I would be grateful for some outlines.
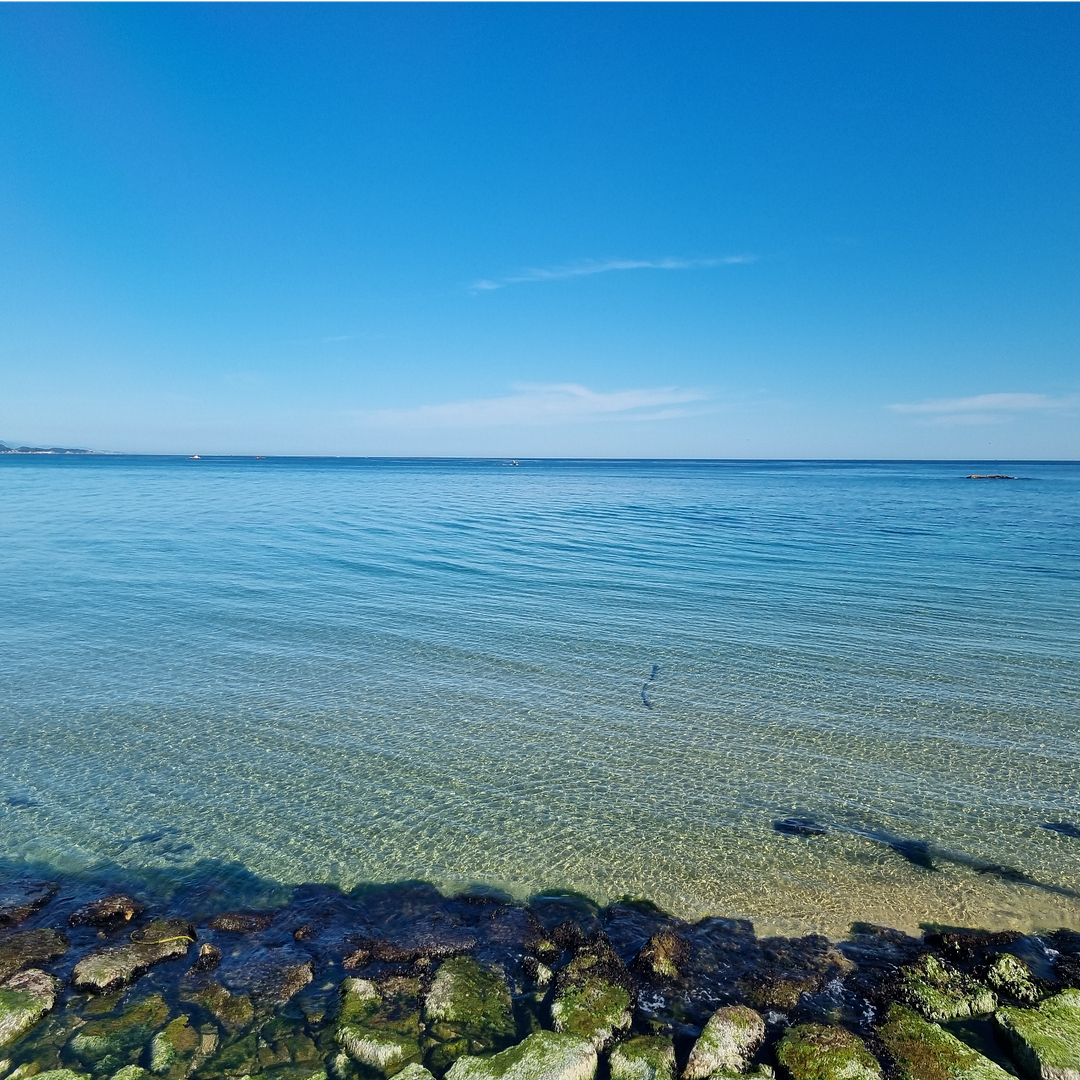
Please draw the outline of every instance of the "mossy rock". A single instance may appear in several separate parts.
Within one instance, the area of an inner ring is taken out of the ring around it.
[[[108,1080],[150,1080],[151,1075],[148,1070],[137,1065],[131,1065],[124,1067],[113,1074]]]
[[[718,1008],[709,1019],[692,1049],[683,1074],[684,1080],[704,1080],[719,1073],[741,1073],[745,1070],[756,1049],[764,1042],[766,1032],[764,1020],[757,1012],[744,1006]]]
[[[638,1036],[616,1046],[611,1052],[609,1062],[611,1080],[674,1080],[676,1066],[674,1049],[671,1039],[661,1036]]]
[[[156,920],[133,934],[130,944],[105,949],[87,956],[76,965],[72,977],[72,983],[77,988],[99,993],[106,993],[126,985],[158,963],[178,958],[186,954],[190,945],[195,941],[195,931],[186,920],[174,919],[170,920]]]
[[[179,1080],[190,1072],[198,1056],[206,1056],[216,1048],[217,1041],[216,1034],[207,1033],[206,1043],[201,1032],[190,1023],[189,1017],[182,1015],[167,1024],[165,1028],[154,1036],[151,1042],[149,1062],[151,1071],[170,1080]]]
[[[110,1072],[128,1064],[134,1064],[153,1033],[164,1025],[168,1019],[169,1008],[159,993],[135,1003],[118,1015],[92,1020],[77,1030],[68,1042],[67,1049],[79,1062],[96,1073]]]
[[[651,936],[634,959],[631,965],[632,969],[652,982],[669,982],[680,978],[682,971],[690,957],[690,949],[685,940],[671,930],[663,930]]]
[[[0,940],[0,982],[5,981],[17,972],[26,967],[38,967],[65,954],[71,948],[66,936],[51,929],[33,929],[12,934]]]
[[[805,1024],[788,1029],[776,1047],[776,1058],[791,1080],[880,1080],[881,1074],[880,1066],[859,1037],[843,1028],[816,1024]]]
[[[22,1074],[25,1075],[33,1075],[34,1080],[90,1080],[89,1074],[79,1073],[66,1068],[39,1072],[32,1074]]]
[[[392,1075],[420,1057],[420,1031],[419,982],[414,979],[396,978],[386,980],[378,986],[369,980],[352,978],[342,982],[340,1005],[336,1022],[335,1039],[352,1059],[387,1076]]]
[[[448,1072],[446,1080],[593,1080],[597,1067],[597,1052],[591,1040],[574,1035],[548,1031],[537,1031],[515,1046],[496,1054],[486,1057],[465,1056],[458,1059]]]
[[[551,1011],[552,1022],[556,1032],[588,1038],[599,1052],[607,1048],[631,1028],[635,1001],[633,983],[625,967],[608,944],[600,943],[582,949],[557,975]]]
[[[997,998],[992,990],[930,954],[926,954],[914,964],[901,969],[899,998],[931,1021],[944,1021],[989,1014],[996,1008]]]
[[[1036,1009],[1002,1008],[995,1015],[995,1027],[1010,1048],[1015,1059],[1027,1076],[1041,1080],[1080,1080],[1080,989],[1068,989],[1043,1001]]]
[[[41,970],[31,969],[19,973],[6,980],[0,988],[0,1046],[7,1046],[20,1038],[40,1021],[54,1007],[60,982]]]
[[[1041,994],[1028,966],[1021,960],[1011,954],[1001,954],[990,967],[986,975],[986,983],[996,991],[1007,995],[1020,1002],[1031,1004],[1037,1003]]]
[[[262,1068],[259,1058],[260,1041],[256,1032],[250,1032],[242,1036],[236,1037],[223,1043],[211,1057],[198,1066],[195,1076],[208,1080],[216,1080],[257,1074]]]
[[[454,1050],[451,1058],[437,1046],[438,1069],[444,1069],[463,1053],[475,1055],[502,1050],[514,1041],[516,1031],[510,991],[505,979],[496,972],[484,968],[472,958],[466,956],[446,960],[439,967],[424,1002],[424,1019],[430,1033],[444,1044],[453,1044]]]
[[[893,1005],[878,1030],[879,1037],[896,1062],[900,1075],[906,1080],[1010,1080],[1010,1075],[1003,1068],[934,1023],[928,1021],[904,1006]]]
[[[199,1004],[230,1032],[238,1031],[248,1026],[254,1018],[254,1007],[250,997],[246,994],[233,994],[217,982],[209,984],[185,995],[185,1000]]]

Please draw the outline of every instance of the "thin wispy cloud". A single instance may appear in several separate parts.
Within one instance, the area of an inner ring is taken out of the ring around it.
[[[707,395],[699,391],[668,387],[599,392],[578,384],[565,383],[546,385],[518,385],[515,393],[502,397],[425,405],[410,409],[387,409],[356,413],[356,418],[374,427],[467,428],[515,425],[540,426],[602,421],[656,421],[674,419],[691,414],[687,406],[707,400]]]
[[[1060,410],[1080,406],[1080,396],[1054,398],[1044,394],[1026,393],[993,393],[956,398],[934,399],[916,403],[896,403],[888,406],[893,412],[919,415],[924,422],[938,424],[979,424],[1000,423],[1024,412]]]
[[[494,279],[484,279],[474,282],[470,287],[475,290],[488,291],[501,289],[514,284],[549,281],[619,271],[651,269],[656,270],[689,270],[752,262],[757,257],[749,255],[732,255],[719,258],[708,258],[692,259],[673,257],[651,260],[620,259],[586,260],[549,268],[531,268],[510,276]]]

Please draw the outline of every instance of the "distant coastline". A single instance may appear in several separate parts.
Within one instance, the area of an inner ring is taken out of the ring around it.
[[[0,454],[25,454],[48,455],[81,455],[108,454],[113,452],[81,448],[54,447],[12,446],[0,441]]]

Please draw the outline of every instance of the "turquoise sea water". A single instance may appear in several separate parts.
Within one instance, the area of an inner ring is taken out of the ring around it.
[[[208,864],[238,867],[280,882],[428,879],[451,891],[480,883],[524,897],[544,888],[575,889],[604,902],[623,895],[644,896],[677,913],[751,916],[762,930],[842,932],[855,918],[911,928],[921,921],[992,926],[1080,925],[1080,839],[1045,823],[1080,824],[1080,469],[1077,464],[537,462],[0,457],[0,855],[70,871],[103,864],[178,878]],[[784,835],[773,823],[792,816],[816,822],[822,835]],[[969,472],[1010,472],[1016,481],[966,481]]]

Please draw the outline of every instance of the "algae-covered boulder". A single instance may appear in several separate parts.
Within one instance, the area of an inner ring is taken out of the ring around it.
[[[745,1070],[756,1049],[764,1042],[766,1030],[764,1020],[757,1012],[744,1006],[718,1008],[711,1016],[693,1047],[683,1073],[684,1080],[701,1080],[719,1073],[741,1073]]]
[[[56,1069],[40,1072],[33,1074],[34,1080],[90,1080],[89,1074],[78,1073],[69,1069]]]
[[[1080,989],[1069,989],[1043,1001],[1037,1008],[1001,1008],[995,1015],[995,1025],[1003,1040],[1009,1045],[1015,1059],[1028,1076],[1042,1080],[1080,1080]]]
[[[65,954],[70,946],[65,936],[51,929],[33,929],[12,934],[0,940],[0,981],[5,980],[23,968],[32,966],[37,967]]]
[[[112,1075],[108,1080],[149,1080],[151,1075],[147,1069],[137,1065],[130,1065],[122,1068]]]
[[[591,1040],[579,1036],[548,1031],[537,1031],[516,1046],[487,1057],[464,1056],[458,1059],[446,1075],[446,1080],[593,1080],[597,1067],[597,1052]]]
[[[881,1074],[880,1066],[859,1037],[841,1027],[813,1024],[805,1024],[788,1029],[776,1047],[776,1058],[791,1080],[880,1080]]]
[[[349,978],[341,984],[341,998],[335,1033],[336,1042],[356,1061],[389,1076],[399,1071],[406,1064],[420,1057],[420,1041],[419,981],[414,979],[390,978],[378,985],[366,979]]]
[[[254,1008],[250,997],[245,994],[233,994],[220,984],[212,982],[184,995],[184,1000],[197,1003],[213,1015],[215,1019],[225,1027],[227,1031],[237,1031],[249,1025],[254,1017]]]
[[[1036,1003],[1041,995],[1029,968],[1023,961],[1011,954],[1001,954],[990,967],[986,975],[986,981],[989,986],[999,993],[1007,995],[1018,1001],[1029,1003]]]
[[[78,1061],[96,1074],[113,1071],[129,1064],[135,1064],[146,1044],[154,1033],[166,1023],[170,1010],[160,994],[155,994],[132,1005],[119,1014],[92,1020],[77,1030],[68,1042],[67,1049]]]
[[[0,1046],[5,1046],[13,1042],[40,1021],[43,1016],[53,1008],[59,987],[59,981],[42,971],[31,969],[16,974],[0,985]]]
[[[652,982],[664,982],[678,979],[684,966],[689,959],[690,952],[689,947],[685,940],[671,930],[663,930],[650,937],[631,963],[631,967],[636,972]]]
[[[464,1053],[475,1055],[503,1049],[515,1040],[515,1024],[509,988],[504,978],[496,972],[484,968],[472,958],[466,956],[446,960],[439,967],[424,1000],[424,1018],[429,1034],[443,1043],[432,1050],[433,1065],[439,1072]]]
[[[186,1076],[217,1048],[217,1033],[212,1027],[201,1031],[192,1025],[188,1016],[182,1015],[171,1021],[162,1031],[156,1034],[151,1041],[149,1061],[151,1071],[155,1074],[177,1080]]]
[[[418,1063],[411,1063],[396,1074],[395,1080],[436,1080],[431,1072]]]
[[[194,928],[187,921],[180,919],[156,920],[143,929],[132,934],[130,944],[105,949],[87,956],[75,966],[72,981],[75,988],[105,993],[128,984],[156,964],[185,955],[195,938]]]
[[[86,925],[98,927],[104,927],[122,924],[130,921],[144,911],[144,905],[124,893],[111,895],[91,902],[82,906],[69,916],[69,925],[73,927]]]
[[[928,1021],[904,1006],[893,1004],[877,1033],[896,1063],[903,1080],[1008,1080],[1009,1074],[1000,1066],[941,1028],[938,1024]]]
[[[675,1056],[672,1041],[664,1036],[637,1036],[615,1047],[611,1052],[609,1059],[611,1080],[674,1080],[675,1070]]]
[[[598,1051],[608,1048],[631,1027],[635,1000],[634,985],[625,967],[606,941],[601,941],[580,949],[570,963],[557,974],[551,1012],[555,1032],[577,1035],[589,1039]]]
[[[902,1002],[911,1006],[929,1020],[944,1021],[988,1014],[996,1009],[997,999],[993,991],[933,955],[927,954],[911,965],[900,970],[899,996]]]

